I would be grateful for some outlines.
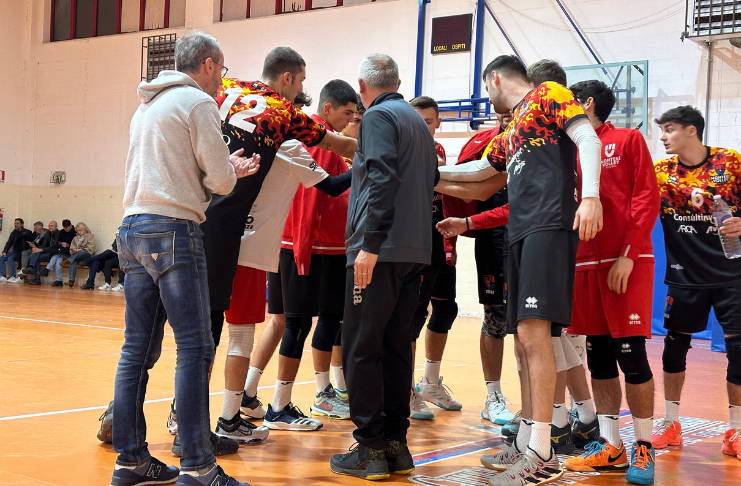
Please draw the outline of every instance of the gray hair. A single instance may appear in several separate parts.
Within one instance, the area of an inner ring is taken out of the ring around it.
[[[389,88],[397,89],[399,78],[399,72],[397,63],[388,55],[376,53],[368,56],[361,61],[358,72],[358,78],[366,83],[369,87],[378,89]]]
[[[217,62],[222,52],[218,41],[212,36],[200,31],[192,30],[176,41],[175,50],[175,64],[178,71],[186,73],[197,73],[200,69],[200,64],[210,57],[215,62]]]

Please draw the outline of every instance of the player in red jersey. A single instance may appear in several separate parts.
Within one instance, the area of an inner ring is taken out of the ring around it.
[[[594,240],[580,242],[578,248],[570,333],[586,335],[588,361],[602,438],[598,442],[587,445],[587,452],[582,456],[568,459],[564,464],[567,469],[577,471],[627,472],[627,481],[639,484],[652,484],[655,455],[650,443],[653,418],[653,377],[646,353],[645,340],[651,336],[651,322],[654,264],[651,234],[659,209],[659,195],[650,154],[643,136],[637,129],[616,128],[607,120],[615,103],[615,96],[611,89],[600,80],[578,82],[570,88],[588,116],[602,143],[600,198],[603,205],[605,227]],[[622,397],[619,378],[618,366],[623,372],[626,384],[626,397],[632,413],[636,441],[633,445],[630,464],[619,433],[619,414]]]
[[[663,226],[667,260],[665,282],[668,286],[663,327],[667,329],[663,354],[665,417],[652,439],[655,448],[682,444],[679,405],[686,367],[686,355],[691,343],[691,334],[706,329],[711,306],[724,332],[728,362],[726,379],[729,399],[729,428],[726,432],[722,449],[723,453],[741,458],[741,259],[726,259],[718,235],[719,230],[712,218],[713,196],[719,196],[729,205],[734,217],[725,220],[721,231],[728,237],[738,237],[741,233],[741,165],[741,156],[734,150],[704,146],[701,140],[705,122],[700,112],[689,106],[680,106],[666,112],[656,120],[662,130],[661,140],[671,157],[654,163],[661,196],[661,221]]]

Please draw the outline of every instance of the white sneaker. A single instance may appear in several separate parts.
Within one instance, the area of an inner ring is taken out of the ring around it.
[[[21,283],[22,281],[20,278],[16,277],[12,277],[8,279],[8,283]]]
[[[500,471],[504,471],[516,463],[523,455],[517,448],[516,444],[514,443],[504,450],[496,454],[488,454],[481,456],[480,460],[482,465],[489,469]]]
[[[171,410],[167,420],[167,427],[170,435],[177,435],[178,431],[177,416],[175,406],[175,400],[173,399],[171,406]]]
[[[98,286],[98,290],[110,290],[111,288],[110,284],[106,283],[105,284],[99,287]]]
[[[514,414],[508,409],[507,404],[511,402],[498,392],[493,393],[495,394],[489,394],[487,397],[484,408],[481,414],[482,418],[486,419],[497,425],[504,425],[514,418]]]
[[[429,420],[434,418],[434,414],[425,403],[422,399],[418,391],[413,387],[411,391],[410,402],[410,418],[414,419],[425,420]]]
[[[0,276],[0,282],[6,282],[9,280],[6,277],[2,276]]]
[[[114,292],[119,292],[124,291],[124,286],[121,283],[110,289],[110,290]]]
[[[457,411],[462,410],[462,405],[452,398],[448,388],[441,383],[443,379],[441,376],[436,384],[430,384],[424,376],[423,376],[415,389],[420,392],[422,399],[435,405],[444,410]]]

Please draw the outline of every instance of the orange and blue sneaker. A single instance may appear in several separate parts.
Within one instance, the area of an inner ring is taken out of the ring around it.
[[[741,429],[728,429],[725,434],[721,450],[723,454],[734,456],[741,461]]]
[[[649,442],[637,441],[632,445],[631,462],[626,475],[626,480],[630,483],[642,485],[652,485],[654,482],[655,468],[655,452],[654,448]]]
[[[567,470],[579,472],[620,473],[624,473],[629,469],[629,464],[625,447],[621,441],[619,447],[616,447],[604,440],[601,436],[597,441],[590,442],[585,447],[585,452],[583,455],[569,458],[564,461],[563,465]]]
[[[683,443],[681,424],[677,421],[671,421],[665,418],[664,418],[660,424],[656,433],[652,434],[651,441],[652,444],[655,449],[665,449],[668,445],[677,446]]]

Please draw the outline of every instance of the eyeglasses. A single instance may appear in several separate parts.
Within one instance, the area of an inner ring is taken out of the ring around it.
[[[228,68],[226,66],[218,64],[218,63],[211,58],[208,58],[212,60],[213,64],[214,64],[221,67],[221,74],[222,78],[225,77],[228,72]],[[202,62],[202,64],[205,64],[208,59]]]

